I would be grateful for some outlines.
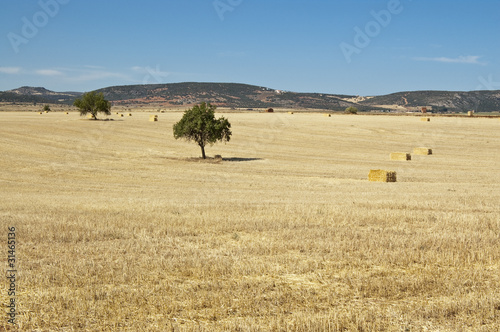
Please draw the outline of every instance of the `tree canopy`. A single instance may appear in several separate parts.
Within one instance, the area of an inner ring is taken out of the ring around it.
[[[349,114],[357,114],[358,110],[356,107],[351,106],[347,108],[346,108],[344,112],[344,113]]]
[[[92,114],[92,119],[97,120],[97,113],[103,113],[106,115],[110,115],[111,106],[110,102],[104,99],[104,95],[101,93],[92,92],[84,93],[81,98],[76,99],[73,105],[79,108],[81,117],[87,114]]]
[[[182,119],[173,126],[173,131],[175,139],[183,138],[187,140],[196,142],[201,148],[203,159],[206,159],[205,146],[208,144],[212,145],[218,141],[223,141],[228,142],[232,134],[230,129],[231,125],[228,120],[223,117],[216,119],[214,113],[216,106],[204,102],[185,111]]]

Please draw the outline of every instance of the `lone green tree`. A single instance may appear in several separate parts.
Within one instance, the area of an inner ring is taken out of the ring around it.
[[[43,108],[43,111],[48,112],[50,112],[51,111],[50,106],[46,104]]]
[[[183,138],[187,140],[196,142],[201,148],[203,159],[206,159],[205,148],[207,144],[211,145],[218,141],[223,141],[228,142],[232,134],[230,130],[231,126],[228,120],[223,117],[216,119],[214,113],[216,106],[204,102],[185,111],[182,119],[173,125],[173,132],[175,139]]]
[[[346,108],[344,112],[344,113],[349,114],[357,114],[358,110],[356,107],[351,106],[347,108]]]
[[[79,109],[81,117],[91,113],[93,120],[97,120],[97,113],[103,113],[107,115],[111,114],[110,109],[111,111],[111,103],[104,99],[103,93],[89,92],[84,94],[81,98],[76,99],[74,102],[74,107],[75,105]]]

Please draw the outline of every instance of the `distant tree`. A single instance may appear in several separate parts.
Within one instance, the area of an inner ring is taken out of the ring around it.
[[[74,105],[79,109],[81,117],[89,113],[92,115],[92,119],[97,120],[97,113],[103,113],[107,115],[111,114],[110,109],[111,111],[111,103],[104,99],[103,93],[88,92],[90,93],[85,93],[82,97],[75,100]]]
[[[441,106],[433,106],[432,109],[433,112],[436,113],[446,113],[448,112],[448,108]]]
[[[206,159],[205,151],[205,147],[208,143],[211,145],[218,141],[229,141],[232,134],[230,130],[231,126],[228,120],[223,117],[216,119],[214,113],[216,106],[204,102],[185,111],[182,119],[173,126],[173,131],[175,139],[183,138],[189,141],[195,141],[201,148],[203,159]]]
[[[47,112],[51,111],[50,106],[48,105],[44,105],[43,110],[43,111]]]
[[[358,110],[356,107],[351,106],[347,108],[346,108],[344,112],[344,113],[349,114],[357,114]]]

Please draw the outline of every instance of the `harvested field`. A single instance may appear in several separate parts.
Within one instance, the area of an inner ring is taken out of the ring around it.
[[[173,139],[171,126],[182,117],[182,112],[165,112],[155,126],[148,123],[149,113],[135,112],[133,117],[109,116],[116,121],[83,121],[77,112],[66,115],[61,112],[40,117],[36,112],[0,112],[0,201],[0,222],[7,256],[7,227],[16,227],[18,286],[16,298],[20,331],[448,331],[494,331],[500,329],[500,153],[499,120],[480,118],[433,118],[432,126],[415,125],[415,117],[332,115],[334,122],[314,114],[259,113],[221,114],[231,122],[233,134],[230,142],[207,147],[208,160],[202,162],[198,145]],[[421,146],[440,152],[429,157],[418,155],[409,163],[388,161],[387,151],[404,151]],[[368,182],[367,174],[372,168],[397,171],[397,183]],[[0,301],[9,303],[6,277]],[[5,318],[0,321],[0,330],[8,324]]]

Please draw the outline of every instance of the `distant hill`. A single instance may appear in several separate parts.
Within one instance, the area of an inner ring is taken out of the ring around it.
[[[433,110],[464,111],[474,110],[479,112],[500,111],[500,90],[492,91],[479,91],[463,92],[441,91],[422,91],[402,92],[369,98],[359,102],[361,105],[396,105],[404,107],[415,107],[432,106]]]
[[[493,111],[500,111],[500,90],[490,91],[457,92],[447,91],[417,91],[401,92],[379,96],[369,97],[316,93],[299,93],[272,89],[265,87],[234,83],[205,83],[188,82],[182,83],[116,86],[95,90],[102,93],[115,105],[133,106],[174,107],[187,107],[205,101],[221,107],[236,108],[267,108],[320,109],[336,111],[341,111],[350,106],[356,107],[361,111],[389,109],[418,109],[424,106],[440,112]],[[41,87],[22,87],[14,90],[0,92],[0,102],[58,103],[67,104],[72,104],[75,99],[83,94],[79,92],[54,92]]]
[[[115,86],[97,90],[103,93],[105,98],[117,104],[130,104],[143,105],[154,104],[166,107],[171,106],[188,106],[205,101],[221,107],[240,108],[309,108],[331,110],[343,110],[347,107],[354,106],[361,110],[367,110],[374,107],[361,105],[341,99],[349,96],[339,96],[330,94],[310,93],[297,93],[244,84],[230,83],[200,83],[188,82],[184,83],[145,85]]]
[[[83,94],[79,92],[56,92],[48,90],[42,87],[32,87],[24,86],[17,89],[7,91],[3,92],[0,92],[0,102],[11,102],[56,103],[71,104],[78,97]]]

